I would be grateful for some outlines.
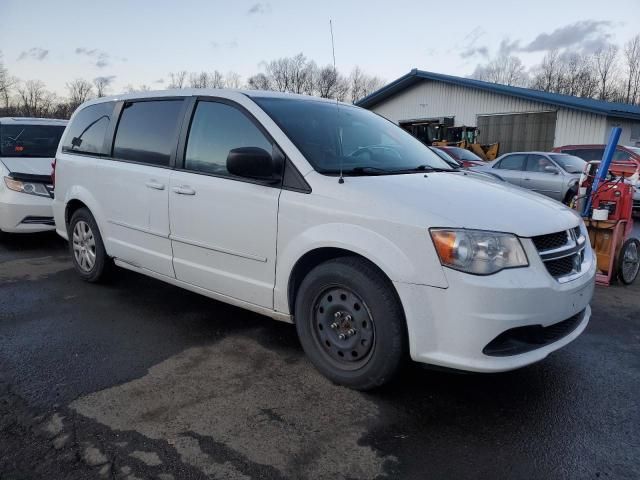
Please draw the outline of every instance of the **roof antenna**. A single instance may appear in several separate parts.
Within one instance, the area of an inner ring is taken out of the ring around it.
[[[338,126],[339,122],[339,103],[336,95],[336,127],[338,136],[339,148],[339,171],[340,169],[339,178],[339,183],[342,184],[344,183],[343,171],[342,158],[342,137]],[[332,24],[332,20],[329,20],[330,26],[332,49],[333,61],[334,73],[336,84],[338,77],[336,66],[334,40]]]

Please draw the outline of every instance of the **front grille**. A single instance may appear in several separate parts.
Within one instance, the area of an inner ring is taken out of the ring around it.
[[[525,353],[555,342],[568,335],[576,329],[584,317],[585,310],[582,311],[565,320],[549,326],[545,327],[541,325],[534,325],[512,328],[502,333],[483,348],[483,354],[490,356],[510,356]]]
[[[546,261],[545,265],[550,274],[554,277],[560,277],[568,275],[572,273],[574,269],[576,255],[569,255],[571,256],[563,257],[558,259]]]
[[[542,251],[551,250],[564,246],[568,243],[567,231],[563,231],[534,237],[532,239],[538,251]]]
[[[581,230],[579,225],[569,230],[532,237],[532,241],[536,247],[545,266],[550,275],[559,281],[567,281],[570,277],[580,273],[584,259],[584,251],[586,243],[586,239]]]

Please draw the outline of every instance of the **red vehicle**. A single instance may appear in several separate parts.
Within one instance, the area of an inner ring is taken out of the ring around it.
[[[588,162],[594,160],[601,160],[603,156],[606,145],[602,144],[586,144],[582,145],[567,145],[554,148],[553,151],[573,155],[579,157]],[[640,148],[636,147],[629,147],[618,145],[612,161],[616,163],[623,162],[635,162],[640,164]]]
[[[624,175],[629,176],[633,174],[640,163],[640,148],[617,145],[613,158],[611,169],[623,172]],[[573,155],[579,157],[588,162],[601,160],[603,156],[606,145],[602,144],[586,144],[584,145],[568,145],[554,148],[553,151]],[[633,212],[637,214],[640,213],[640,188],[637,188],[633,197]]]
[[[463,167],[470,167],[477,166],[485,164],[483,160],[471,151],[459,147],[451,146],[434,146],[434,148],[444,151],[456,160],[461,163],[462,163]]]

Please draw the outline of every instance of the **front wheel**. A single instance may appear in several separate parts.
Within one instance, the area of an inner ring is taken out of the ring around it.
[[[76,270],[83,280],[94,283],[107,279],[111,272],[113,267],[112,259],[107,254],[98,227],[94,218],[88,209],[84,208],[80,208],[73,213],[68,227],[69,245],[73,263]]]
[[[640,270],[640,241],[635,238],[628,238],[623,244],[618,256],[617,269],[617,274],[619,279],[623,284],[628,285],[632,284],[635,280]]]
[[[344,257],[325,262],[313,269],[303,280],[296,299],[295,316],[297,331],[304,350],[316,368],[327,377],[336,383],[360,390],[368,390],[382,385],[390,380],[400,367],[406,351],[406,332],[403,311],[390,281],[376,268],[364,259],[353,257]]]

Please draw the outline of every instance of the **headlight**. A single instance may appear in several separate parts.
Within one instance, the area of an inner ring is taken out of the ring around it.
[[[503,233],[477,230],[453,229],[431,229],[430,233],[442,265],[468,273],[480,275],[487,275],[495,273],[507,268],[525,267],[529,264],[526,255],[519,240],[515,235]]]
[[[42,183],[26,182],[14,179],[10,177],[4,177],[4,181],[7,188],[11,190],[28,194],[36,195],[41,196],[50,197],[49,191],[46,188]]]

